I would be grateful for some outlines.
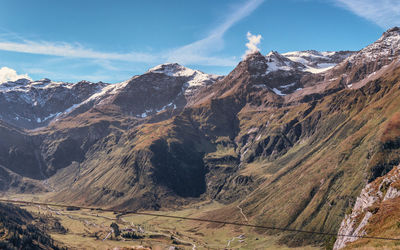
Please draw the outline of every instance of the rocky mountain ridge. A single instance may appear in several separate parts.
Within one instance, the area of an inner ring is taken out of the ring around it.
[[[129,91],[137,93],[145,91],[134,86],[132,90],[128,90],[137,80],[142,88],[148,81],[152,83],[150,91],[164,93],[170,89],[176,88],[175,92],[159,104],[146,105],[134,111],[129,111],[131,115],[142,118],[170,109],[183,108],[200,89],[210,86],[216,81],[224,78],[221,76],[206,74],[200,71],[187,68],[175,63],[165,63],[150,69],[144,74],[123,82],[114,84],[109,84],[101,82],[95,83],[83,81],[77,83],[55,82],[48,79],[33,81],[26,79],[21,79],[13,82],[11,81],[0,84],[0,95],[1,105],[0,116],[2,120],[22,128],[31,129],[47,126],[52,120],[68,115],[73,110],[78,109],[75,113],[85,111],[101,103],[113,103],[111,99],[126,98],[122,92],[126,95]],[[273,78],[281,78],[288,74],[290,79],[297,74],[299,79],[303,71],[316,72],[309,67],[314,67],[319,73],[327,70],[321,62],[330,62],[330,66],[338,62],[343,57],[348,56],[352,52],[312,52],[313,57],[309,56],[311,52],[292,52],[283,54],[273,51],[266,55],[268,70],[259,74],[270,75],[271,79],[265,80],[271,82]],[[298,89],[299,85],[291,81],[286,84],[274,89],[274,92],[280,95],[284,95],[292,90]],[[178,81],[171,86],[166,83],[174,80]],[[129,97],[137,100],[138,96],[129,96]],[[156,100],[162,97],[157,95]],[[114,97],[118,93],[119,97]]]
[[[44,79],[36,81],[31,81],[27,79],[21,79],[14,82],[8,82],[0,84],[0,118],[4,121],[22,128],[28,128],[30,129],[38,127],[46,126],[51,120],[65,112],[67,112],[75,105],[87,99],[107,85],[101,82],[97,83],[82,81],[75,84],[60,82],[53,82],[48,79]]]
[[[136,117],[146,118],[148,112],[153,114],[168,108],[176,109],[178,104],[181,109],[186,102],[197,90],[210,84],[221,78],[221,76],[211,75],[206,74],[197,70],[192,70],[176,64],[164,64],[151,69],[142,76],[136,76],[129,80],[120,83],[112,84],[103,83],[103,82],[94,83],[87,81],[81,81],[77,83],[54,82],[49,79],[42,79],[37,81],[33,81],[26,79],[20,79],[13,82],[11,81],[0,84],[0,118],[4,121],[19,127],[30,129],[46,126],[51,121],[67,114],[80,107],[80,111],[87,110],[101,103],[106,103],[110,96],[121,95],[129,91],[130,86],[146,77],[145,82],[151,82],[152,85],[150,91],[162,93],[175,87],[169,86],[168,82],[177,80],[177,93],[173,93],[174,96],[169,96],[163,106],[157,105],[149,105],[135,112]],[[143,89],[134,88],[133,91],[137,92],[144,91],[143,87],[147,88],[150,86],[141,86]],[[138,96],[129,96],[129,98],[138,98]],[[150,76],[161,76],[160,79]]]

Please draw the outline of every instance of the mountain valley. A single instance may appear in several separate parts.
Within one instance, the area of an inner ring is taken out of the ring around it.
[[[189,211],[191,216],[221,221],[236,222],[280,228],[358,236],[395,237],[398,233],[398,215],[400,142],[400,29],[396,27],[387,31],[374,43],[359,51],[321,52],[311,50],[283,53],[273,51],[266,55],[256,52],[248,55],[226,76],[213,75],[190,69],[175,63],[162,64],[121,83],[112,84],[84,81],[76,83],[54,82],[48,79],[36,81],[25,79],[0,83],[0,191],[4,197],[27,200],[35,198],[41,201],[66,205],[132,211],[148,211],[179,214]],[[319,235],[296,232],[285,232],[256,228],[245,231],[253,236],[251,250],[259,236],[272,237],[283,247],[331,247],[335,249],[373,245],[377,248],[384,246],[393,247],[395,243],[369,239],[350,240],[344,236]],[[198,223],[200,228],[219,228],[223,231],[224,226],[207,223]],[[367,205],[359,201],[367,199]]]

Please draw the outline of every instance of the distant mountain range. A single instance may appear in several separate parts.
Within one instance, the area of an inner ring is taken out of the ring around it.
[[[24,129],[32,129],[47,126],[50,122],[79,109],[85,111],[103,102],[110,102],[113,98],[122,105],[127,105],[126,110],[129,114],[141,118],[169,109],[182,109],[199,90],[223,78],[223,76],[213,75],[190,69],[175,63],[168,63],[154,67],[144,74],[139,76],[135,76],[128,80],[117,84],[109,84],[101,82],[95,83],[87,81],[82,81],[77,83],[55,82],[47,78],[36,81],[25,79],[0,83],[0,118],[8,123]],[[295,70],[300,76],[304,72],[319,73],[329,69],[354,53],[349,51],[341,52],[330,52],[302,51],[286,53],[282,55],[277,52],[271,52],[265,57],[268,61],[269,71],[264,73],[278,72],[282,75],[286,74],[295,75]],[[277,93],[287,93],[291,88],[285,86],[277,88]],[[123,100],[127,97],[131,100]]]
[[[387,31],[374,43],[359,51],[321,52],[311,50],[280,54],[274,51],[264,56],[258,52],[249,55],[226,76],[211,75],[173,63],[159,65],[142,74],[117,84],[95,83],[84,81],[74,83],[54,82],[48,79],[32,81],[26,79],[0,83],[0,190],[8,192],[49,192],[52,201],[73,204],[135,209],[170,209],[202,201],[213,200],[225,204],[224,208],[209,213],[211,218],[219,219],[230,213],[232,220],[242,220],[239,205],[251,223],[324,232],[368,233],[375,232],[364,228],[377,228],[378,220],[367,220],[381,208],[367,216],[367,209],[377,202],[395,201],[400,194],[397,190],[397,172],[393,170],[400,162],[400,29],[396,27]],[[365,199],[365,190],[387,178],[391,180],[386,189],[391,195],[382,194],[370,199],[371,206],[359,206],[359,199]],[[323,238],[314,235],[294,234],[281,240],[290,246],[321,244]],[[339,248],[352,240],[338,239],[334,247]],[[379,234],[392,234],[391,230],[381,229]]]

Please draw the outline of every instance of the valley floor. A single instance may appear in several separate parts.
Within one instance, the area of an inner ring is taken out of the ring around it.
[[[71,211],[61,207],[26,204],[20,204],[21,207],[29,211],[36,217],[55,217],[67,231],[67,233],[49,232],[51,236],[59,245],[74,249],[135,249],[141,246],[153,249],[184,249],[293,249],[278,244],[279,236],[272,236],[262,235],[256,232],[251,228],[202,222],[150,216],[128,214],[122,215],[117,213],[101,211],[92,209],[83,209]],[[199,218],[209,211],[224,207],[220,203],[213,202],[196,204],[178,211],[165,211],[151,212],[157,214]],[[46,201],[46,194],[41,195],[4,195],[0,198],[18,201],[41,202]],[[115,237],[111,227],[111,223],[117,223],[122,235],[129,232],[144,237],[141,239],[132,240],[121,236]],[[300,249],[319,249],[310,247]]]

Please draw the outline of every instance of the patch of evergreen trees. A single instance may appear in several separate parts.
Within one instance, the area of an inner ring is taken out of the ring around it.
[[[12,205],[4,204],[0,204],[0,230],[3,235],[2,240],[0,240],[0,249],[34,249],[61,249],[56,246],[52,238],[47,234],[39,229],[35,225],[31,224],[33,218],[31,214],[25,210]]]

